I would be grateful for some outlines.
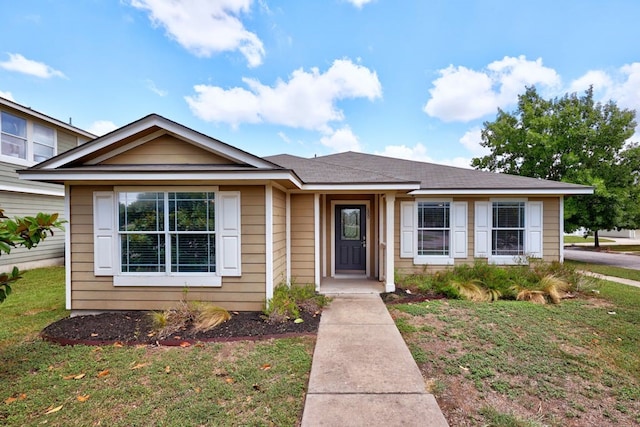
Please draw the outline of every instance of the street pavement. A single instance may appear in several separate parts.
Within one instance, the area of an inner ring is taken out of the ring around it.
[[[600,251],[585,250],[583,247],[579,246],[565,246],[564,256],[566,260],[570,260],[596,264],[606,265],[631,269],[640,270],[640,256],[618,253],[611,253]]]

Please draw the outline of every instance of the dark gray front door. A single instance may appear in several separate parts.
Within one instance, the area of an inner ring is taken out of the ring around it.
[[[366,205],[339,205],[335,207],[335,270],[366,270]]]

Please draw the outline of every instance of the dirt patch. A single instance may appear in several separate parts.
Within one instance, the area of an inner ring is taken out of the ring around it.
[[[41,334],[44,339],[63,344],[77,344],[102,345],[115,343],[130,344],[148,344],[179,345],[185,342],[228,341],[244,339],[262,339],[277,337],[310,334],[316,334],[320,321],[320,314],[312,314],[303,312],[300,317],[303,321],[296,324],[292,319],[282,323],[267,323],[260,312],[241,312],[233,313],[231,319],[209,331],[197,332],[189,325],[166,339],[159,340],[153,329],[149,312],[141,311],[137,312],[114,312],[91,315],[64,318],[46,327]]]

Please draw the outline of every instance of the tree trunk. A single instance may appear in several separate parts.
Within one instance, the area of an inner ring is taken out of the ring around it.
[[[595,230],[594,233],[594,246],[595,248],[599,248],[600,247],[599,240],[598,230]]]

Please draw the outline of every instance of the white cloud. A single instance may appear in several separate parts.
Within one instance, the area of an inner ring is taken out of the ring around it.
[[[482,156],[490,154],[490,150],[487,148],[480,145],[482,139],[481,135],[482,129],[478,127],[473,127],[465,132],[465,134],[460,138],[459,142],[473,154],[477,156],[483,155]]]
[[[422,143],[418,143],[413,147],[409,147],[405,145],[387,145],[382,152],[375,152],[375,154],[390,157],[423,162],[434,163],[470,169],[471,158],[457,157],[449,159],[443,159],[435,160],[427,154],[427,148]]]
[[[147,11],[153,24],[164,28],[170,37],[174,39],[187,50],[200,57],[208,57],[216,53],[231,51],[239,51],[246,59],[250,67],[255,67],[262,63],[265,52],[263,44],[256,34],[247,30],[240,19],[240,15],[250,12],[252,0],[131,0],[131,6]]]
[[[640,110],[640,63],[636,62],[637,63],[627,64],[620,68],[620,78],[612,86],[607,94],[609,98],[616,100],[619,107]]]
[[[153,81],[149,79],[148,78],[145,82],[146,87],[151,91],[161,97],[164,97],[168,95],[168,91],[167,90],[159,89]]]
[[[613,83],[611,77],[606,72],[599,70],[594,70],[586,72],[586,74],[571,82],[569,89],[569,93],[581,93],[588,89],[592,85],[595,91],[606,90],[610,88]]]
[[[457,121],[467,122],[495,112],[498,107],[503,107],[517,102],[517,96],[527,85],[540,85],[554,87],[559,85],[560,79],[555,70],[543,66],[540,58],[534,61],[527,60],[523,55],[518,57],[505,57],[501,60],[490,63],[485,70],[477,71],[461,66],[456,67],[452,65],[440,71],[440,77],[433,81],[433,88],[429,90],[431,97],[424,107],[424,111],[429,115],[440,119],[446,122]]]
[[[248,89],[236,87],[227,90],[217,86],[201,85],[194,86],[196,95],[184,97],[193,113],[198,117],[207,121],[228,123],[235,127],[242,123],[268,123],[331,133],[330,122],[344,120],[344,113],[336,107],[336,102],[341,99],[362,98],[373,100],[382,96],[382,89],[376,73],[347,59],[336,60],[325,73],[321,73],[317,68],[313,68],[308,72],[302,69],[295,70],[287,82],[279,80],[272,86],[265,85],[254,79],[242,78]]]
[[[92,123],[87,130],[89,132],[95,135],[101,136],[106,134],[116,129],[117,127],[113,122],[104,120],[100,120]]]
[[[8,53],[9,57],[9,61],[0,62],[0,67],[10,71],[19,72],[41,78],[46,78],[57,77],[66,78],[66,76],[61,72],[41,62],[34,61],[26,58],[23,55],[19,54]]]
[[[15,102],[15,100],[12,95],[11,92],[0,91],[0,97],[2,97],[11,101]]]
[[[355,151],[357,152],[361,151],[361,146],[357,136],[352,131],[348,126],[346,126],[322,137],[320,141],[322,145],[332,149],[335,152]]]
[[[373,1],[374,0],[345,0],[350,3],[354,6],[360,9],[365,5]]]

